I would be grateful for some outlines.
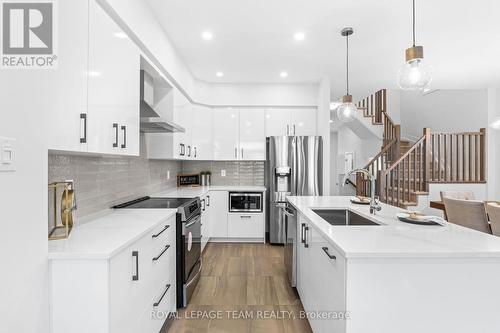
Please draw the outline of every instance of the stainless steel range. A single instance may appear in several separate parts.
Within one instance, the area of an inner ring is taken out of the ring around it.
[[[201,251],[201,202],[199,198],[175,198],[144,197],[115,206],[113,208],[141,209],[144,208],[158,209],[165,208],[177,208],[176,224],[177,278],[177,308],[186,307],[199,280],[202,266]]]

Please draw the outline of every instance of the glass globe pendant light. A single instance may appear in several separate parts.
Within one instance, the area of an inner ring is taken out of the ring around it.
[[[353,29],[349,27],[345,28],[341,31],[341,35],[346,38],[346,49],[347,53],[346,60],[346,94],[342,98],[342,103],[337,109],[337,116],[341,122],[352,122],[356,117],[358,110],[356,106],[352,101],[352,97],[349,93],[349,36],[353,34]]]
[[[413,46],[406,50],[406,63],[401,66],[398,73],[398,86],[404,90],[423,90],[428,86],[432,79],[432,68],[423,61],[423,46],[416,46],[415,41],[415,0],[412,0],[412,19],[413,25],[412,29],[413,35]]]

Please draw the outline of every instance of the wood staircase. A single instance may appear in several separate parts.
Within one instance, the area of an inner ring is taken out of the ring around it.
[[[360,101],[357,105],[365,117],[371,117],[374,125],[384,126],[383,137],[383,146],[381,150],[365,167],[376,179],[376,193],[382,202],[396,206],[405,208],[418,205],[418,196],[428,194],[430,183],[486,183],[486,132],[484,128],[477,132],[445,133],[432,133],[428,127],[423,130],[423,136],[413,143],[401,139],[401,127],[393,122],[386,110],[387,100],[387,90],[383,89]],[[361,174],[356,174],[356,191],[357,195],[369,196],[371,190],[368,178]]]

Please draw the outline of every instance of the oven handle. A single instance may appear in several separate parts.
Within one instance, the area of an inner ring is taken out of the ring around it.
[[[201,257],[200,257],[199,261],[200,263],[199,268],[197,272],[190,281],[186,283],[186,288],[190,286],[193,282],[197,280],[197,278],[200,274],[202,270],[203,265],[203,261]]]
[[[186,228],[187,228],[193,225],[202,219],[200,218],[202,217],[198,216],[197,217],[193,219],[195,220],[191,222],[186,224],[185,227]]]

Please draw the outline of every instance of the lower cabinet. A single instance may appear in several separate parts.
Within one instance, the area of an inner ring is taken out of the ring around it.
[[[228,191],[210,191],[211,216],[210,220],[211,224],[211,238],[228,238],[228,199],[229,201]]]
[[[263,213],[228,213],[228,237],[231,238],[260,239],[261,240],[265,238],[264,231],[264,217]]]
[[[137,333],[158,333],[169,313],[176,311],[176,294],[175,215],[164,222],[160,223],[150,232],[109,259],[54,259],[50,260],[51,332],[94,333]]]
[[[314,332],[319,333],[324,332],[335,333],[346,332],[346,320],[339,320],[337,316],[342,316],[346,310],[346,260],[303,216],[299,215],[298,224],[297,272],[297,289],[305,311],[309,313],[309,321]]]
[[[212,232],[212,212],[211,191],[209,193],[201,197],[202,204],[201,219],[202,226],[201,227],[201,250],[203,251],[207,244],[211,236]]]

